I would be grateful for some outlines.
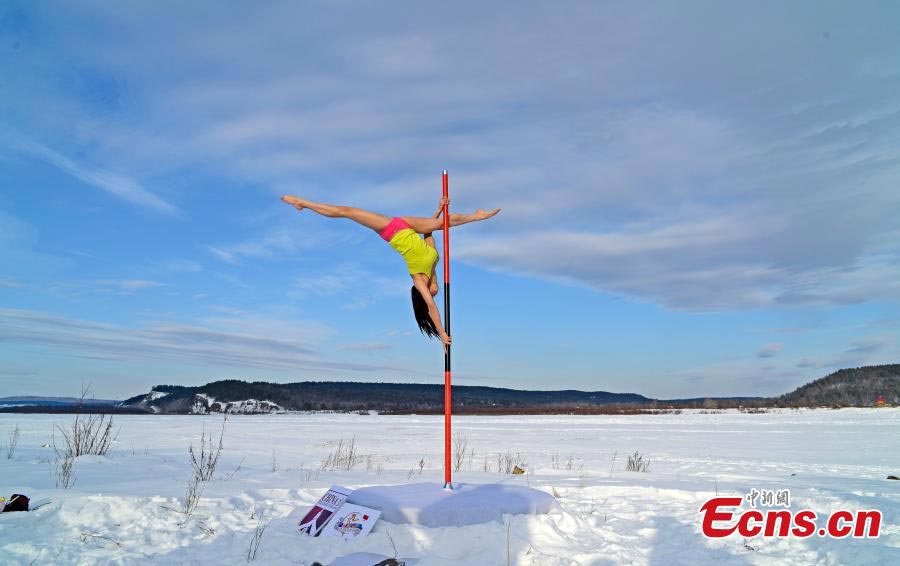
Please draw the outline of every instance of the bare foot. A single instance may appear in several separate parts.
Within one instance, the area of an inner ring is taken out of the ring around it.
[[[500,208],[487,212],[481,209],[476,210],[475,214],[478,220],[485,220],[490,218],[494,216],[500,212]]]
[[[285,195],[281,197],[282,201],[295,207],[299,211],[303,211],[304,207],[301,203],[301,199],[290,195]]]

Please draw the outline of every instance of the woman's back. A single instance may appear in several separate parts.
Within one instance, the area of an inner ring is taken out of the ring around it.
[[[395,233],[389,242],[390,246],[400,253],[403,257],[407,264],[410,274],[422,273],[426,275],[430,276],[435,265],[438,259],[438,252],[432,247],[427,245],[423,239],[413,229],[407,228]]]

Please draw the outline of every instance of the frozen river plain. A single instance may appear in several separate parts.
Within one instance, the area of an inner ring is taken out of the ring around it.
[[[223,416],[115,416],[116,441],[107,456],[81,456],[74,461],[73,485],[62,490],[53,440],[62,442],[56,426],[71,427],[72,415],[0,414],[0,446],[8,442],[8,433],[19,427],[19,442],[11,459],[0,452],[0,496],[18,492],[50,503],[32,512],[0,514],[0,564],[246,564],[254,533],[265,524],[253,564],[325,564],[354,551],[417,559],[419,565],[806,564],[900,564],[900,482],[885,477],[900,474],[900,409],[780,410],[751,415],[734,411],[622,416],[541,416],[455,417],[454,430],[466,448],[454,482],[523,484],[555,495],[563,511],[544,516],[506,516],[504,522],[437,528],[379,522],[368,538],[347,542],[334,538],[305,538],[296,534],[297,521],[332,484],[351,487],[442,481],[443,417],[340,414],[229,415],[224,431],[222,455],[212,479],[204,484],[198,506],[189,517],[180,512],[192,471],[188,448],[199,449],[201,434],[220,436]],[[743,496],[753,490],[790,490],[792,510],[811,509],[824,516],[839,509],[878,509],[884,514],[880,538],[706,538],[700,533],[700,505],[715,495]],[[350,470],[322,466],[339,445],[353,439],[356,457]],[[626,471],[627,457],[637,451],[649,460],[649,472]],[[525,475],[502,474],[508,459],[524,463]]]

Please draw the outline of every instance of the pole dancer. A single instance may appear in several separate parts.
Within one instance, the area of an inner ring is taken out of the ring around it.
[[[446,173],[444,177],[445,192],[438,209],[431,218],[409,216],[392,218],[358,208],[320,203],[290,195],[281,196],[281,200],[300,211],[307,209],[330,218],[346,218],[375,231],[395,249],[404,259],[413,282],[411,294],[414,315],[420,331],[428,337],[440,339],[447,348],[451,342],[449,326],[442,328],[440,314],[433,298],[438,292],[435,270],[438,257],[432,232],[444,229],[445,255],[448,250],[449,241],[448,236],[449,228],[488,219],[499,213],[500,209],[485,211],[480,209],[468,214],[448,214],[449,199],[446,195]],[[445,292],[448,288],[449,268],[445,260]],[[445,297],[445,309],[450,306]]]

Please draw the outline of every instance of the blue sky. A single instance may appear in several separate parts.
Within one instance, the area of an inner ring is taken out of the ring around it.
[[[900,358],[900,151],[900,14],[894,3],[870,3],[865,10],[840,2],[682,3],[567,2],[515,4],[404,2],[133,3],[12,1],[0,11],[0,394],[77,394],[86,381],[98,397],[130,397],[158,383],[198,384],[219,378],[441,382],[442,349],[418,335],[409,310],[409,279],[400,257],[373,233],[344,221],[297,213],[277,200],[286,193],[398,215],[430,215],[439,200],[441,169],[449,169],[454,210],[502,207],[500,217],[453,231],[454,366],[457,383],[526,388],[629,391],[659,398],[779,394],[840,367],[895,362]]]

